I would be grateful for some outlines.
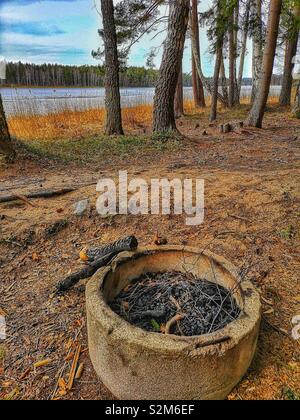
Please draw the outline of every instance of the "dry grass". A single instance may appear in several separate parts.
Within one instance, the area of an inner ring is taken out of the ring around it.
[[[8,122],[11,134],[17,139],[28,140],[34,139],[43,140],[52,140],[76,138],[88,137],[100,134],[103,129],[105,118],[105,109],[91,109],[84,111],[75,111],[67,110],[57,113],[52,113],[45,115],[16,116],[8,118]],[[152,119],[152,105],[139,105],[141,106],[130,108],[124,108],[122,111],[124,124],[125,128],[132,130],[144,127],[150,124]]]
[[[98,135],[102,133],[105,122],[105,108],[80,111],[72,110],[65,110],[58,112],[49,113],[46,115],[20,115],[8,118],[8,123],[12,136],[21,140],[42,140],[46,141],[53,140],[79,139]],[[124,129],[130,134],[140,133],[142,131],[146,132],[146,128],[150,126],[152,121],[153,108],[152,104],[123,108],[122,112]],[[207,98],[207,108],[203,109],[195,108],[193,100],[186,100],[184,105],[186,115],[201,116],[208,116],[210,103],[210,98]],[[235,108],[234,113],[238,118],[239,111],[246,105],[249,105],[249,98],[242,98],[241,105],[243,106]],[[278,103],[278,97],[270,97],[269,104],[273,105]],[[222,114],[226,110],[220,106],[218,111]]]

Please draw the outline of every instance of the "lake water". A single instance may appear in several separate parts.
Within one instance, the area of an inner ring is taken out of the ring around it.
[[[51,88],[0,88],[1,93],[5,109],[7,116],[45,114],[68,110],[80,111],[90,109],[103,108],[105,93],[103,88],[59,88],[55,89]],[[153,103],[154,88],[121,88],[121,97],[122,107],[132,107],[140,105]],[[184,88],[185,99],[193,99],[193,94],[191,86]],[[280,86],[271,86],[271,96],[279,96],[280,90]],[[250,96],[251,92],[251,86],[243,86],[242,91],[242,96]]]

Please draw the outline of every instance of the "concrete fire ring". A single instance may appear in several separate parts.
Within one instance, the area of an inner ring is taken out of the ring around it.
[[[261,320],[261,306],[259,294],[250,281],[242,281],[234,266],[223,258],[197,248],[174,246],[140,248],[135,252],[126,252],[119,255],[110,266],[98,271],[88,283],[86,291],[89,349],[91,359],[96,372],[104,384],[118,399],[134,400],[224,400],[232,390],[241,380],[250,366],[256,350]],[[131,325],[111,310],[108,304],[130,283],[146,273],[168,271],[191,272],[198,278],[205,279],[234,291],[234,295],[242,310],[242,315],[223,329],[212,334],[193,337],[183,337],[148,332]]]

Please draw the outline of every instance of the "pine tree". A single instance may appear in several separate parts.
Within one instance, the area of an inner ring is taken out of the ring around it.
[[[175,94],[183,56],[184,45],[188,22],[189,14],[189,0],[177,0],[170,2],[169,10],[169,18],[167,38],[165,42],[160,72],[156,87],[154,101],[154,106],[153,129],[154,133],[164,133],[177,131],[175,119],[174,104]]]
[[[117,44],[117,39],[114,15],[114,6],[112,0],[101,0],[101,6],[103,22],[103,34],[105,53],[105,96],[106,120],[105,135],[123,135],[121,108],[121,104],[119,84],[119,64]]]
[[[287,8],[286,13],[287,18],[286,37],[286,42],[285,57],[283,79],[282,83],[282,87],[279,100],[280,105],[285,106],[291,106],[291,98],[293,79],[292,72],[293,74],[294,64],[293,60],[295,56],[296,56],[299,36],[300,4],[299,0],[298,2],[292,2],[296,4],[285,4]]]
[[[280,17],[282,8],[282,0],[270,0],[270,7],[266,42],[263,59],[262,75],[261,76],[259,85],[251,111],[247,120],[246,124],[253,127],[262,128],[263,118],[264,116],[268,98],[273,71],[275,55],[277,43]]]

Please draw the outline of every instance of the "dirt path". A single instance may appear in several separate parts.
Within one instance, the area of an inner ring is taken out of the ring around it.
[[[93,184],[58,198],[33,200],[35,207],[19,202],[0,204],[0,267],[1,271],[0,292],[0,313],[7,317],[8,339],[0,343],[2,366],[0,361],[0,394],[3,398],[46,399],[52,396],[61,369],[65,367],[63,375],[66,380],[72,361],[64,359],[76,341],[80,341],[84,350],[80,360],[85,366],[83,376],[76,382],[73,390],[65,395],[61,392],[60,398],[73,399],[104,399],[112,397],[95,375],[88,356],[86,335],[84,294],[81,286],[61,298],[51,295],[56,283],[70,271],[81,266],[78,260],[78,253],[85,245],[106,243],[127,234],[135,234],[142,245],[151,243],[157,229],[171,243],[207,247],[214,252],[225,256],[239,267],[248,269],[248,276],[258,287],[262,295],[265,315],[257,355],[249,373],[231,395],[229,399],[292,399],[300,395],[300,344],[291,338],[292,320],[295,315],[300,315],[299,259],[300,170],[300,123],[295,120],[287,120],[272,114],[267,121],[267,128],[262,131],[253,130],[221,137],[215,128],[207,128],[208,135],[202,135],[203,129],[195,129],[195,120],[190,118],[182,120],[181,129],[189,137],[180,150],[160,154],[154,163],[152,156],[142,162],[124,162],[119,165],[98,164],[97,173],[90,167],[37,162],[26,159],[0,173],[1,182],[0,196],[13,191],[21,194],[41,188],[50,188],[92,182],[102,176],[117,176],[117,169],[129,168],[129,173],[147,179],[154,177],[180,177],[201,178],[205,180],[205,223],[197,227],[187,227],[182,216],[118,216],[108,219],[100,219],[95,210],[96,193]],[[92,209],[81,218],[73,215],[73,203],[84,198],[90,198]],[[36,361],[50,359],[48,366],[28,371]],[[56,222],[60,222],[57,232],[48,231]]]

